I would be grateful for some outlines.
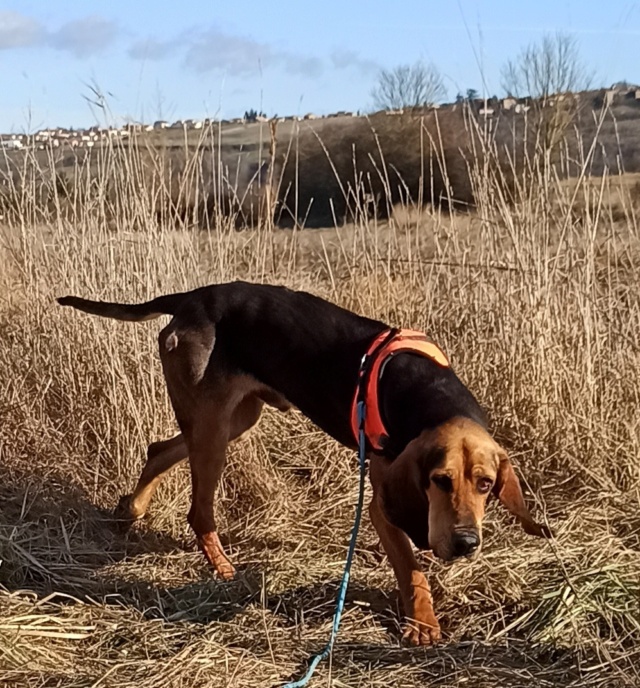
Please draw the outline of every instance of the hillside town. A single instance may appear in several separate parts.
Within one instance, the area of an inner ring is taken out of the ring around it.
[[[0,134],[0,147],[9,150],[19,150],[25,148],[33,148],[40,150],[65,146],[73,148],[90,148],[114,140],[128,139],[139,134],[164,131],[185,132],[203,130],[213,126],[220,127],[258,123],[312,120],[321,118],[311,113],[301,116],[293,116],[270,118],[260,114],[247,117],[242,117],[226,120],[206,119],[180,119],[173,122],[158,120],[151,124],[136,122],[129,122],[119,127],[115,126],[103,127],[95,125],[87,129],[78,129],[58,127],[42,129],[32,134],[20,133]],[[358,113],[339,111],[322,118],[357,117]]]
[[[218,120],[212,118],[198,119],[179,119],[173,122],[159,120],[152,123],[128,122],[119,127],[115,126],[103,127],[95,125],[87,129],[78,129],[59,127],[41,129],[33,133],[16,133],[0,134],[0,149],[9,150],[33,149],[40,150],[63,147],[85,149],[104,144],[112,140],[124,140],[143,133],[166,131],[175,133],[205,130],[213,126],[222,127],[240,126],[258,123],[277,122],[291,122],[384,115],[397,116],[405,113],[404,109],[388,109],[380,112],[366,114],[358,112],[340,111],[325,115],[310,113],[300,116],[269,117],[254,111],[246,112],[244,117]],[[523,115],[531,108],[531,97],[517,98],[510,96],[502,98],[493,97],[489,98],[466,97],[460,96],[452,103],[430,105],[426,110],[454,111],[457,107],[467,106],[481,118],[490,119],[504,114]],[[611,107],[620,103],[640,104],[640,87],[622,82],[605,89],[577,93],[559,94],[548,100],[548,105],[553,106],[556,101],[573,98],[590,103],[593,108]]]

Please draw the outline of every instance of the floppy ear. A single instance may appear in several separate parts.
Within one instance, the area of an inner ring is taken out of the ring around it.
[[[427,435],[421,435],[409,443],[398,457],[391,461],[382,457],[372,459],[370,465],[372,482],[382,501],[383,510],[390,523],[408,535],[418,549],[430,549],[428,537],[429,502],[426,494],[425,483],[428,478],[428,471],[425,464],[431,460],[431,450]]]
[[[540,537],[551,537],[552,533],[547,526],[534,521],[525,503],[519,480],[506,453],[502,451],[499,455],[499,466],[497,478],[493,492],[506,509],[517,517],[526,533]]]

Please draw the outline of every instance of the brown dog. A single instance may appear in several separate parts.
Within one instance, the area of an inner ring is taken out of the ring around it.
[[[482,539],[481,527],[488,495],[493,494],[516,516],[528,534],[549,536],[549,530],[533,520],[525,504],[520,485],[505,451],[488,435],[484,413],[435,345],[423,342],[424,336],[389,329],[384,323],[364,318],[309,294],[276,287],[237,282],[201,288],[187,293],[163,296],[146,303],[131,305],[90,301],[70,296],[58,301],[93,314],[138,322],[167,314],[174,316],[159,336],[160,355],[168,390],[182,434],[149,446],[148,459],[133,494],[120,499],[118,515],[130,522],[143,516],[157,486],[168,471],[180,461],[189,458],[193,489],[188,520],[206,557],[222,578],[231,578],[235,572],[219,541],[213,512],[214,494],[224,466],[227,445],[256,424],[264,403],[285,411],[293,405],[339,442],[355,449],[358,436],[357,403],[364,400],[368,412],[364,424],[373,494],[369,513],[396,575],[408,623],[405,637],[414,644],[429,644],[441,637],[429,587],[413,553],[410,540],[419,548],[430,549],[443,561],[478,553]]]

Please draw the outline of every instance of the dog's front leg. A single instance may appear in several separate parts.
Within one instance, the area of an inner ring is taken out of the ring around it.
[[[374,494],[369,510],[372,522],[380,538],[381,543],[390,561],[397,579],[406,619],[404,639],[414,645],[429,645],[440,640],[441,636],[439,624],[435,615],[430,587],[414,555],[409,539],[404,532],[394,526],[386,519],[378,501],[379,497]]]

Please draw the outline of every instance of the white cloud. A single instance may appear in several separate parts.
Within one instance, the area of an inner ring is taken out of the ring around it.
[[[266,66],[273,62],[274,54],[269,45],[251,39],[225,33],[215,29],[210,29],[201,33],[192,40],[185,57],[185,64],[199,72],[221,70],[233,75],[244,75],[257,72],[261,65]]]
[[[293,54],[287,53],[281,53],[280,58],[285,68],[289,73],[296,74],[300,74],[304,76],[315,78],[321,76],[324,70],[324,65],[321,59],[312,57],[299,57]]]
[[[113,21],[94,15],[68,22],[56,31],[48,34],[47,43],[55,49],[72,53],[76,58],[84,58],[105,51],[117,38],[119,31],[117,24]]]
[[[0,50],[5,50],[36,45],[42,42],[45,35],[44,27],[40,23],[33,19],[15,12],[0,12]]]
[[[331,59],[333,66],[337,69],[356,69],[363,74],[368,75],[374,74],[380,70],[380,65],[372,59],[362,58],[354,51],[346,49],[337,49],[332,52]]]
[[[193,29],[166,40],[158,39],[152,36],[134,41],[127,49],[128,56],[135,60],[159,61],[170,57],[179,52],[184,53],[184,66],[199,73],[218,71],[234,76],[245,76],[258,73],[262,69],[276,67],[290,74],[313,78],[321,77],[326,67],[326,62],[319,58],[276,48],[273,44],[214,28],[202,30]],[[56,29],[47,27],[37,20],[16,12],[0,12],[0,51],[24,47],[46,47],[69,53],[80,60],[104,52],[114,44],[121,33],[121,29],[116,22],[97,15],[92,15],[69,21]],[[352,51],[336,51],[331,58],[334,67],[341,69],[354,66],[363,71],[377,69],[375,63],[360,58]]]
[[[132,59],[158,61],[165,59],[173,54],[184,44],[184,40],[180,38],[166,41],[157,40],[153,38],[148,38],[134,42],[129,48],[127,52]]]
[[[63,51],[67,51],[79,58],[84,58],[96,53],[102,52],[115,41],[119,33],[119,29],[116,23],[98,16],[89,16],[65,23],[57,30],[49,30],[40,22],[33,18],[14,12],[0,12],[0,49],[8,50],[25,47],[49,47]]]
[[[272,66],[282,67],[291,74],[299,74],[314,78],[321,75],[324,67],[320,59],[294,53],[274,49],[270,44],[261,42],[251,38],[227,33],[214,28],[202,32],[189,39],[184,64],[198,72],[223,71],[234,76],[241,76],[258,73],[260,69]]]

